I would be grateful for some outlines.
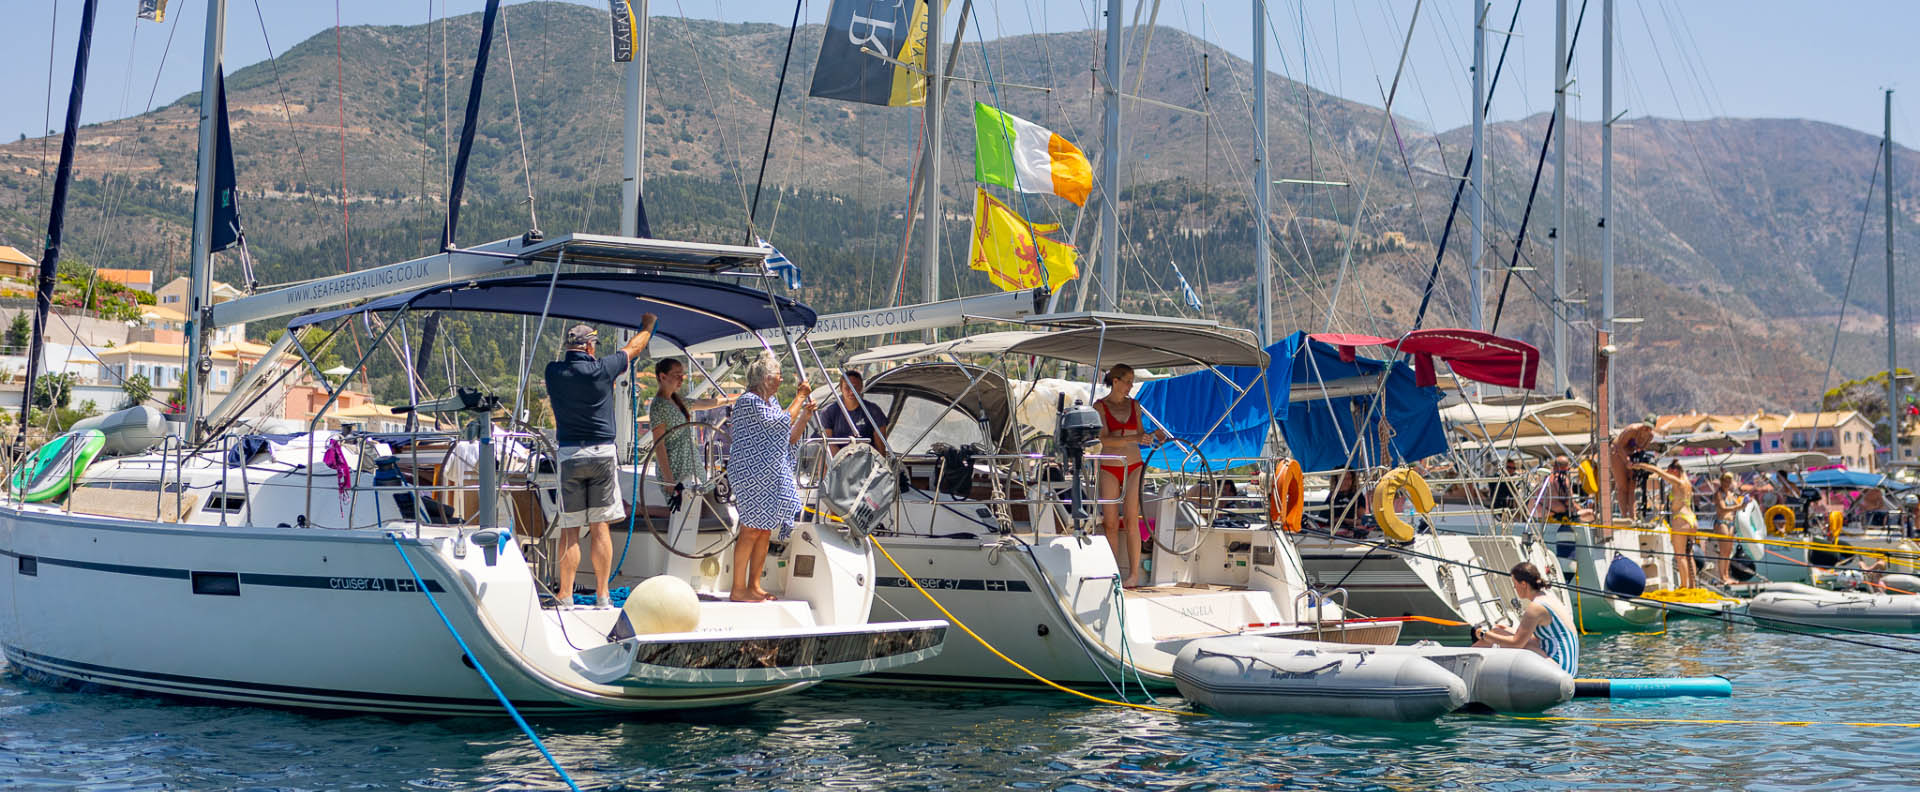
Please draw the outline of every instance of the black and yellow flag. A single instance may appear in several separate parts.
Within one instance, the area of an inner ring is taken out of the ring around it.
[[[825,36],[809,95],[886,106],[924,105],[925,97],[924,73],[928,6],[934,0],[834,0],[829,11]],[[946,0],[940,0],[940,8],[944,11]]]
[[[137,18],[157,22],[164,22],[167,0],[138,0],[137,7]]]
[[[635,53],[635,38],[638,28],[637,21],[631,0],[610,0],[611,24],[612,60],[617,63],[624,63],[633,61]]]

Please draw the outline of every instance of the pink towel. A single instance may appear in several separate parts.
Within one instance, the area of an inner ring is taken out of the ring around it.
[[[351,486],[352,478],[352,470],[345,457],[343,447],[337,436],[329,439],[328,446],[322,458],[323,464],[335,471],[337,475],[337,489],[343,496]]]

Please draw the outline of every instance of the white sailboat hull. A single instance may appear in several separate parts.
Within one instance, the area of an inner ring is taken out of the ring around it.
[[[500,715],[504,711],[434,611],[388,533],[373,530],[249,529],[130,521],[0,504],[0,576],[0,642],[10,663],[38,675],[132,690],[285,707],[435,715]],[[619,613],[611,609],[543,610],[525,560],[512,542],[501,547],[494,564],[470,541],[459,552],[449,529],[440,535],[398,540],[449,621],[510,701],[527,714],[662,710],[741,704],[807,687],[827,678],[914,661],[938,653],[940,625],[875,625],[868,644],[894,643],[876,657],[799,667],[781,675],[709,658],[707,668],[682,668],[673,683],[596,683],[579,648],[621,646],[605,637]],[[725,610],[729,603],[703,603],[701,639],[726,638],[732,631],[776,644],[782,633]],[[807,626],[787,634],[860,633],[858,625]],[[628,641],[645,647],[650,635]]]

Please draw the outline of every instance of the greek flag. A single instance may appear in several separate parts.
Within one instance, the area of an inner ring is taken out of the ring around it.
[[[799,267],[792,262],[773,246],[762,238],[756,237],[759,246],[769,252],[764,264],[769,271],[780,276],[789,291],[801,289],[803,285]]]
[[[1170,260],[1170,264],[1178,280],[1183,300],[1191,308],[1197,311],[1205,310],[1200,299],[1180,270],[1176,262]]]

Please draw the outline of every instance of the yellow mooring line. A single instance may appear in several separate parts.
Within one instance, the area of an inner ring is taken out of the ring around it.
[[[983,647],[1007,663],[1035,680],[1060,691],[1099,703],[1128,708],[1192,717],[1207,717],[1202,713],[1133,703],[1103,698],[1064,686],[1042,677],[1001,652],[950,612],[895,560],[877,538],[869,536],[868,540],[906,580],[930,602],[950,622],[965,632]]]

